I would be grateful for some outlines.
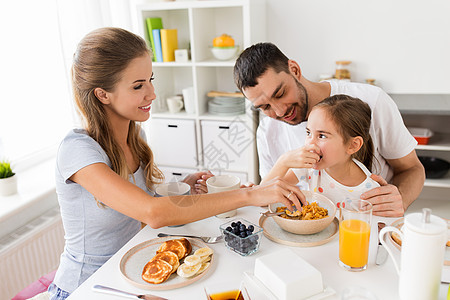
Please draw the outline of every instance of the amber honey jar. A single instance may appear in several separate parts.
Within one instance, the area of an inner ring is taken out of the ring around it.
[[[335,78],[338,79],[346,79],[350,80],[351,79],[351,75],[349,70],[349,66],[351,63],[351,61],[342,60],[340,61],[336,61],[336,65]]]

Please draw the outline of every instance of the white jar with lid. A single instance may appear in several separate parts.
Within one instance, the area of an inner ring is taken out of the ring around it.
[[[414,213],[410,214],[405,217],[404,224],[401,231],[394,227],[385,227],[380,232],[380,241],[389,253],[399,274],[399,293],[400,299],[410,300],[437,299],[438,297],[441,274],[443,265],[447,238],[447,223],[443,219],[431,214],[431,209],[425,208],[422,213]],[[393,254],[383,238],[386,233],[391,231],[395,232],[400,235],[402,241],[401,250],[401,266],[400,269]]]
[[[339,60],[341,61],[336,61],[336,65],[335,76],[336,79],[345,80],[350,80],[351,78],[351,74],[349,68],[350,63],[351,65],[351,61],[345,60]]]

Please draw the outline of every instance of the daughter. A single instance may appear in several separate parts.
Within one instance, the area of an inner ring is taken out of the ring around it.
[[[379,186],[377,182],[370,178],[374,151],[371,137],[369,133],[371,118],[371,109],[367,104],[359,99],[344,95],[333,95],[314,106],[308,118],[305,146],[285,153],[278,160],[263,182],[270,180],[278,176],[293,184],[300,183],[301,189],[321,193],[336,203],[343,201],[349,198],[359,198],[362,193]]]

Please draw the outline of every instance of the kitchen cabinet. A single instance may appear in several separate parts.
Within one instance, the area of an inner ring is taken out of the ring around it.
[[[211,169],[215,173],[234,173],[247,181],[259,182],[255,135],[258,122],[258,114],[251,110],[251,104],[246,99],[246,113],[239,115],[216,115],[208,113],[208,92],[213,91],[236,92],[233,76],[234,59],[224,61],[215,59],[211,54],[212,40],[224,33],[231,35],[241,50],[257,42],[265,41],[265,6],[263,0],[229,0],[227,1],[197,1],[155,2],[143,4],[136,4],[135,32],[147,40],[146,17],[161,17],[164,29],[177,29],[179,49],[189,49],[190,59],[186,62],[153,62],[154,84],[157,97],[153,103],[150,120],[144,124],[151,147],[156,149],[155,158],[157,164],[163,169],[186,168],[193,170]],[[237,129],[236,133],[242,134],[239,138],[245,141],[245,145],[240,147],[234,160],[240,163],[222,164],[211,162],[212,151],[218,151],[229,157],[236,155],[236,148],[230,147],[230,141],[220,144],[227,135],[221,135],[210,126],[214,123],[222,128]],[[165,111],[165,102],[167,97],[180,94],[186,87],[194,87],[195,113],[189,114],[183,110],[177,114]],[[175,136],[161,123],[173,123],[177,121],[188,120],[192,122],[191,131]],[[195,157],[189,152],[195,148]]]
[[[427,156],[440,158],[450,162],[450,95],[423,95],[393,94],[392,97],[398,106],[406,126],[411,127],[428,128],[433,132],[433,136],[429,140],[428,145],[416,145],[416,151],[418,156]],[[449,200],[448,195],[450,191],[450,171],[443,178],[435,179],[425,179],[424,188],[419,198],[424,201],[433,200]],[[442,217],[450,218],[450,215]]]

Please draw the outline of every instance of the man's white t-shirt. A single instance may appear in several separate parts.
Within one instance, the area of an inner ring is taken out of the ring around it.
[[[372,85],[336,80],[329,81],[331,88],[330,96],[338,94],[344,94],[361,99],[369,105],[372,111],[372,116],[370,132],[374,146],[375,158],[373,161],[372,173],[382,176],[386,181],[390,182],[393,176],[393,170],[385,159],[396,159],[404,157],[414,150],[417,142],[409,132],[404,123],[397,106],[388,94],[378,87]],[[266,116],[261,122],[257,130],[257,144],[261,177],[264,178],[275,164],[278,158],[287,151],[293,150],[304,146],[306,135],[306,121],[294,126],[281,121],[276,120]]]
[[[356,186],[345,186],[337,181],[324,170],[317,170],[309,168],[293,168],[291,169],[294,173],[299,181],[299,185],[304,189],[317,193],[322,194],[335,203],[336,203],[351,199],[359,199],[361,194],[376,187],[380,186],[377,182],[370,178],[371,173],[364,164],[355,159],[353,159],[356,165],[364,172],[366,176],[365,180]]]

